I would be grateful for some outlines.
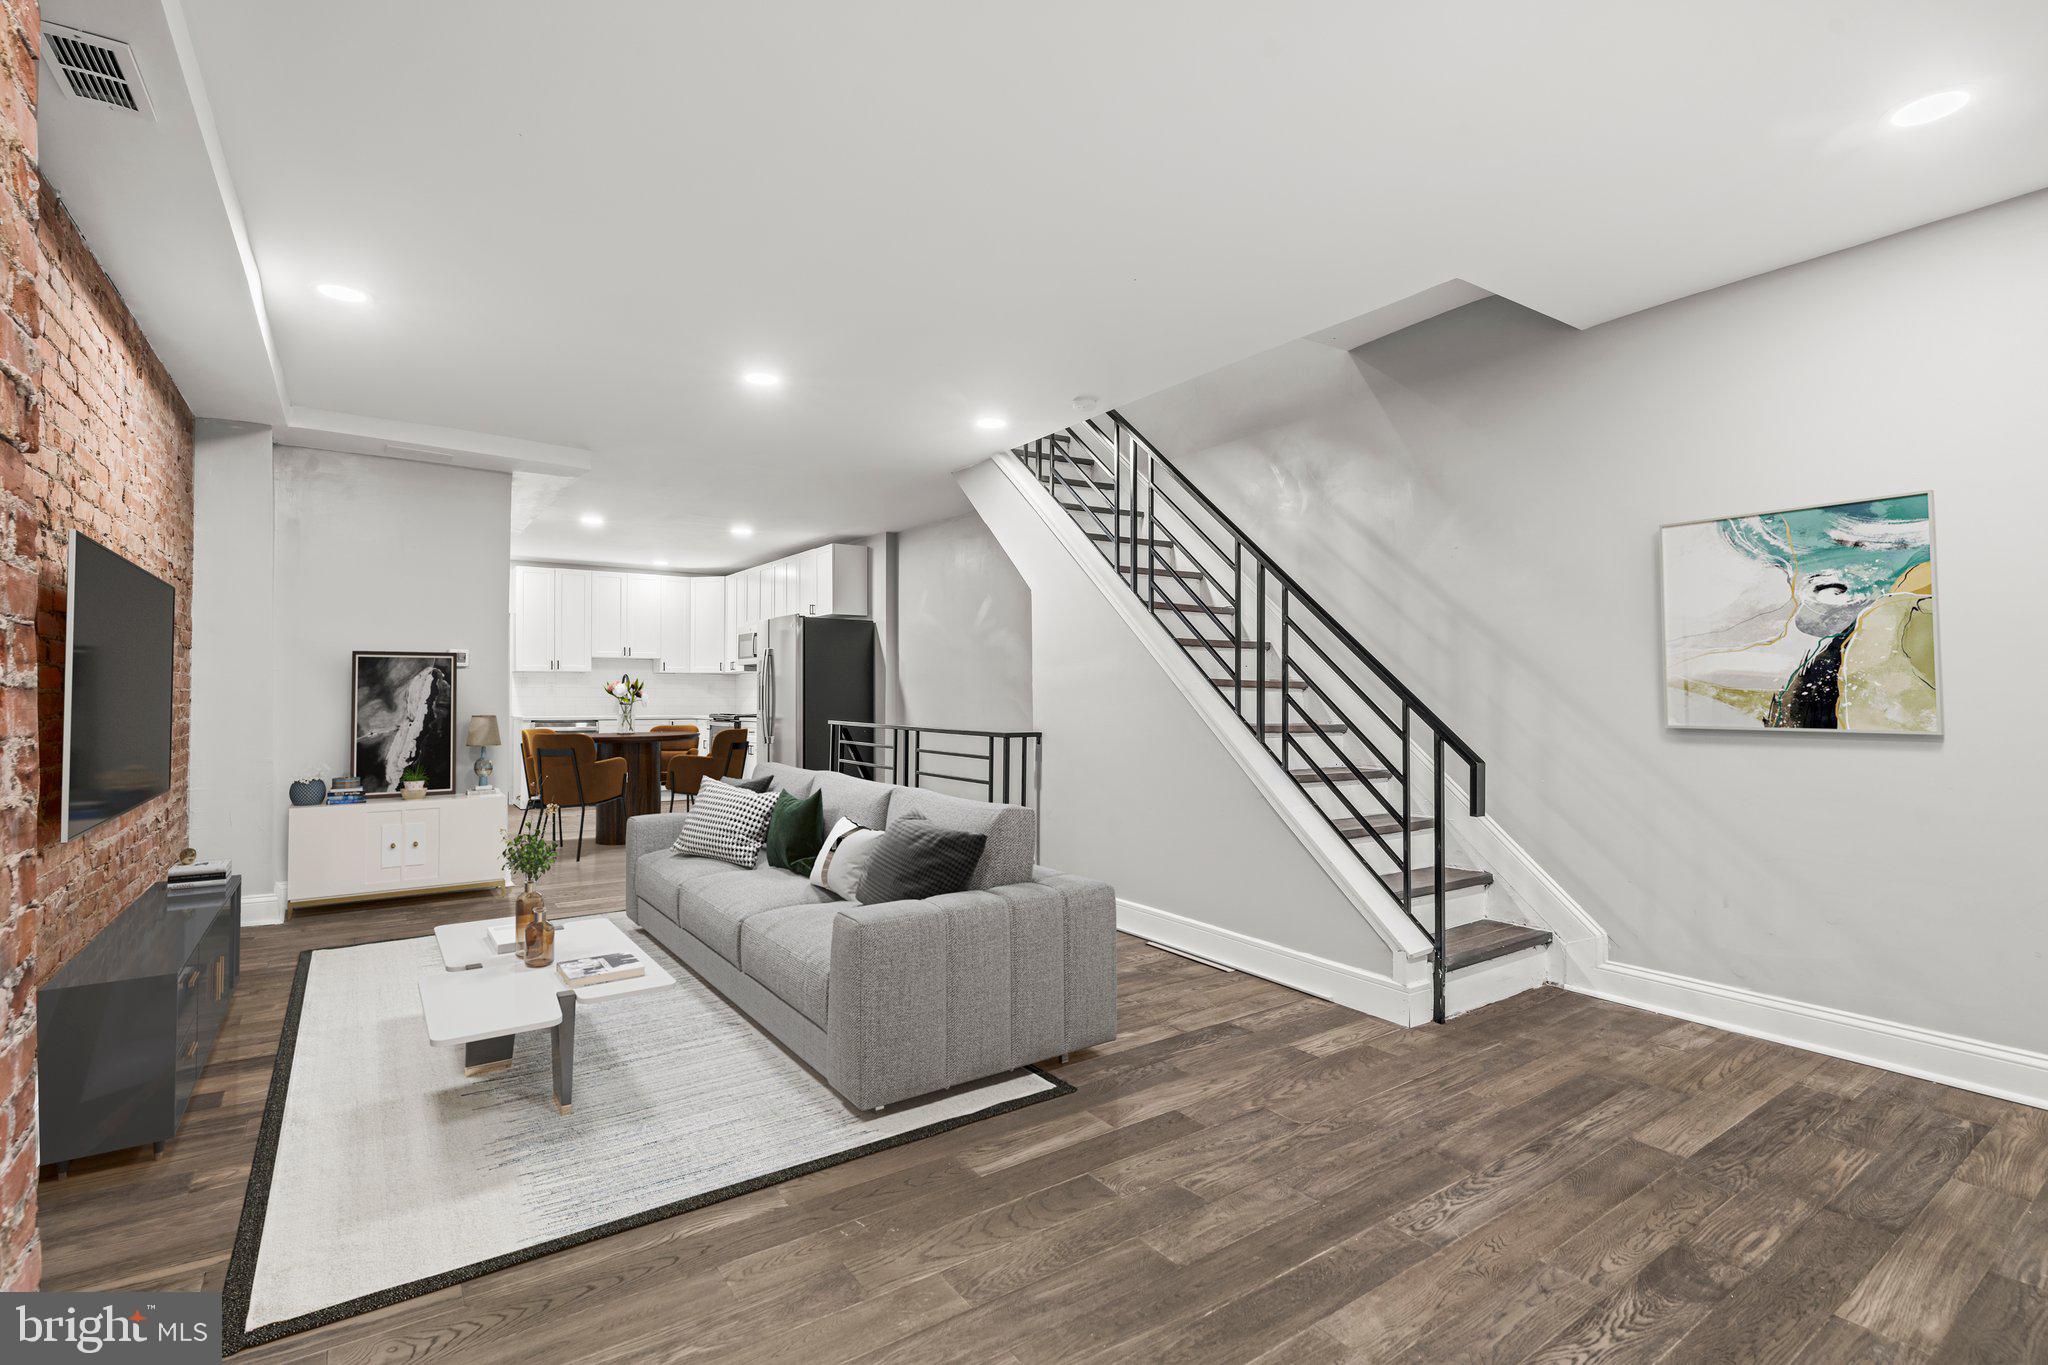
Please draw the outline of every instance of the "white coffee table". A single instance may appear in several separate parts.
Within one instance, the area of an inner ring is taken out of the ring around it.
[[[577,1001],[594,1002],[674,984],[674,978],[604,915],[565,920],[556,925],[555,962],[610,952],[631,952],[646,965],[643,976],[572,989],[552,967],[528,968],[513,952],[497,952],[488,931],[493,923],[510,926],[511,920],[475,921],[438,926],[435,931],[445,970],[421,974],[419,988],[427,1035],[432,1044],[463,1047],[465,1075],[482,1075],[509,1067],[517,1035],[548,1030],[552,1036],[554,1099],[561,1112],[570,1112],[573,1089],[574,1036]]]

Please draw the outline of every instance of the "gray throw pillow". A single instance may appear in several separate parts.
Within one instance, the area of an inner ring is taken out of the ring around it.
[[[720,779],[727,784],[747,791],[759,793],[771,790],[772,774],[761,774],[754,777],[742,779]]]
[[[867,905],[903,900],[920,900],[965,890],[985,847],[987,835],[942,829],[914,815],[891,823],[877,843],[857,892],[858,902]]]

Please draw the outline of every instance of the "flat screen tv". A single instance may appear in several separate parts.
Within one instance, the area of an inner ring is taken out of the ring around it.
[[[74,530],[69,538],[61,835],[66,841],[170,789],[173,700],[175,591],[170,584]]]

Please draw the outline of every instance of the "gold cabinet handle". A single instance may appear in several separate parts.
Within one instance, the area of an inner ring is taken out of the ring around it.
[[[412,848],[417,849],[420,845],[418,840],[413,840],[411,846]]]

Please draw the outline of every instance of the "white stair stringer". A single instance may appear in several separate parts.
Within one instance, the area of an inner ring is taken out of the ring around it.
[[[1304,791],[1289,778],[1066,512],[1015,458],[1001,455],[958,473],[959,484],[1032,591],[1034,725],[1047,735],[1041,819],[1045,862],[1103,878],[1119,888],[1121,922],[1136,933],[1412,1027],[1431,1018],[1431,943],[1400,910]],[[1454,922],[1484,914],[1486,889],[1458,893]]]

